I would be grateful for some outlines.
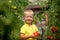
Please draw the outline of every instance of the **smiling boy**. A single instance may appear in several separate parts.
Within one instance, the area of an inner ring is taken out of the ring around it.
[[[24,12],[24,16],[25,24],[21,27],[20,31],[21,35],[20,33],[21,40],[37,40],[37,38],[38,38],[40,34],[39,35],[38,29],[35,24],[32,23],[34,16],[34,12],[31,10],[25,10]]]

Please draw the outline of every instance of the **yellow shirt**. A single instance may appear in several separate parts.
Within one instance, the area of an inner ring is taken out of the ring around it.
[[[32,24],[30,27],[29,25],[25,23],[21,28],[20,32],[25,34],[27,36],[32,34],[37,31],[38,31],[37,26],[36,28],[35,24]],[[33,38],[27,38],[29,39],[25,39],[28,40],[38,40]]]

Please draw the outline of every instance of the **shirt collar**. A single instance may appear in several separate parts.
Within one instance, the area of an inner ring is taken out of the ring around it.
[[[24,24],[29,27],[30,25],[26,23]],[[32,23],[32,25],[33,25],[33,24]]]

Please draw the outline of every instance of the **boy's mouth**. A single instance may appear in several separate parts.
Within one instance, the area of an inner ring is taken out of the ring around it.
[[[33,21],[29,19],[28,19],[27,21]]]

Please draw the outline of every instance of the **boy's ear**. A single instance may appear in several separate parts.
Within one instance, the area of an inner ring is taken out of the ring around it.
[[[24,15],[22,18],[22,21],[26,21],[24,19]]]
[[[25,21],[23,17],[22,20],[23,21]]]

